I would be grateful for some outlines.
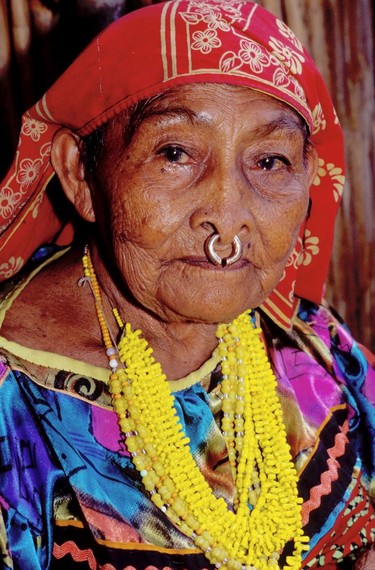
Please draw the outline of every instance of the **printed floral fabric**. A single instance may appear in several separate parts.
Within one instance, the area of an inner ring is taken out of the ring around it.
[[[212,569],[203,555],[188,538],[179,532],[153,504],[142,486],[120,434],[105,382],[81,375],[46,367],[34,378],[27,360],[3,351],[1,355],[0,384],[0,540],[3,568],[28,570],[65,568],[120,570],[194,570]],[[326,308],[303,302],[293,332],[286,333],[264,315],[262,323],[276,374],[292,454],[299,473],[299,492],[304,501],[302,514],[306,532],[311,537],[310,550],[304,559],[303,568],[336,569],[341,562],[354,560],[375,540],[375,516],[370,497],[374,490],[374,410],[370,402],[374,400],[374,372],[344,326]],[[225,443],[220,430],[221,401],[218,388],[221,377],[219,367],[201,381],[174,393],[176,408],[185,431],[191,442],[191,450],[199,467],[217,496],[222,496],[232,508],[233,486]]]
[[[178,0],[158,4],[133,12],[109,26],[78,58],[37,104],[24,115],[15,160],[7,176],[0,185],[0,279],[7,279],[19,271],[38,247],[49,242],[64,244],[71,242],[72,232],[69,220],[62,215],[62,208],[55,205],[56,193],[48,182],[54,174],[50,161],[51,143],[55,132],[63,126],[69,127],[81,135],[87,134],[133,103],[178,85],[205,82],[227,83],[257,89],[288,104],[300,114],[309,126],[311,138],[319,157],[319,172],[310,190],[311,206],[308,218],[303,226],[280,283],[263,305],[263,310],[283,328],[289,329],[298,306],[298,296],[320,304],[331,251],[335,218],[344,185],[344,160],[342,132],[330,98],[321,76],[310,57],[292,31],[280,20],[250,1],[220,0]]]

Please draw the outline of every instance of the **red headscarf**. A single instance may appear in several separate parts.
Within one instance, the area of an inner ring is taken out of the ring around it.
[[[311,210],[279,284],[261,307],[284,328],[289,328],[298,305],[298,296],[320,303],[332,245],[334,222],[344,182],[344,167],[342,133],[326,87],[313,62],[291,30],[281,21],[256,4],[231,0],[179,0],[151,6],[136,11],[112,24],[87,48],[35,106],[24,115],[15,161],[0,188],[0,278],[5,279],[18,271],[38,246],[49,242],[68,243],[72,237],[71,227],[63,229],[45,190],[54,173],[50,161],[51,142],[56,131],[63,126],[68,126],[79,134],[86,135],[131,104],[177,85],[205,82],[212,82],[246,86],[261,91],[287,103],[302,115],[310,127],[311,137],[319,156],[319,172],[310,190]]]

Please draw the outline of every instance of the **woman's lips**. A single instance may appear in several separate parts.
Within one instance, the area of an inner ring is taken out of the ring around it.
[[[240,260],[231,265],[224,266],[220,265],[215,265],[206,258],[202,257],[184,257],[177,260],[183,263],[199,267],[203,269],[219,271],[234,271],[242,269],[247,266],[250,266],[251,264],[248,260],[244,259],[240,259]]]

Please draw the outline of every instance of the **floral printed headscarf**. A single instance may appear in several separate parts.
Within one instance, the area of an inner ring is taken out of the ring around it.
[[[81,135],[86,135],[135,102],[178,85],[205,82],[225,83],[253,88],[284,101],[302,115],[309,126],[312,140],[319,155],[319,172],[310,190],[311,206],[310,215],[301,229],[295,248],[287,263],[282,280],[261,307],[281,326],[289,329],[298,306],[298,296],[320,303],[332,245],[334,222],[344,183],[342,133],[326,87],[312,60],[292,31],[281,21],[253,2],[229,0],[179,0],[154,5],[131,13],[115,22],[96,38],[34,107],[24,115],[15,161],[0,188],[0,278],[5,279],[16,273],[39,246],[48,242],[67,243],[72,239],[72,228],[62,224],[45,189],[54,173],[50,161],[51,142],[56,131],[65,125]]]

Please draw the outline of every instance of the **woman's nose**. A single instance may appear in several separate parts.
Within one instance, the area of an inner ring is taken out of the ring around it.
[[[202,182],[199,194],[201,199],[199,204],[192,214],[190,222],[192,228],[196,230],[203,229],[206,236],[216,232],[220,237],[219,245],[227,246],[232,243],[235,235],[244,240],[251,231],[253,220],[251,208],[250,190],[240,171],[233,167],[219,170],[214,175]]]

